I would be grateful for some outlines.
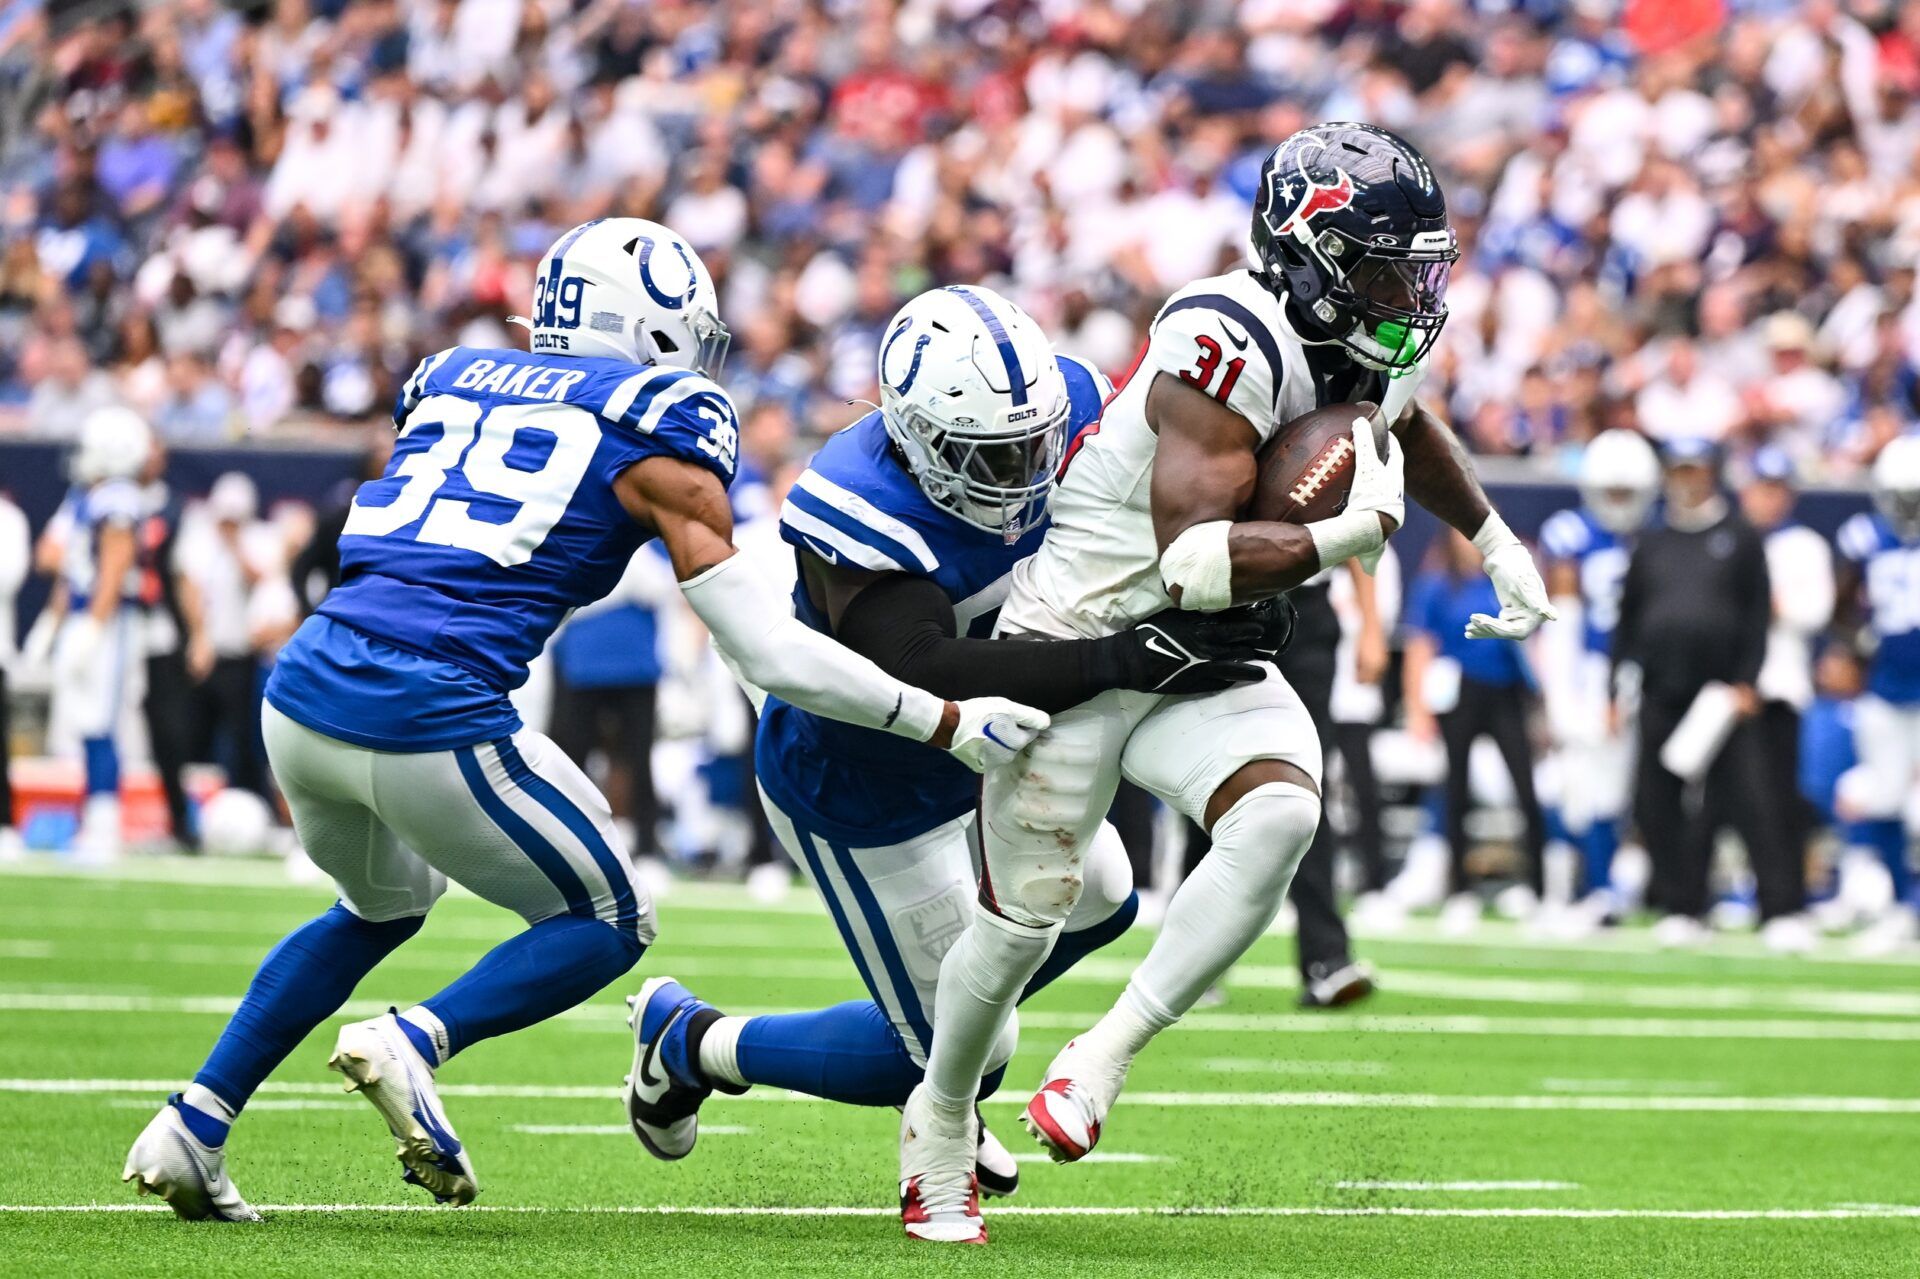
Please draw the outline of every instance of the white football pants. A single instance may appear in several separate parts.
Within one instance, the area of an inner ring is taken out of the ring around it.
[[[1014,765],[987,773],[983,788],[983,899],[1008,920],[1030,927],[1049,927],[1069,917],[1080,897],[1090,845],[1123,776],[1199,824],[1217,789],[1247,763],[1275,759],[1295,765],[1318,785],[1322,766],[1318,734],[1300,697],[1271,666],[1265,680],[1213,693],[1173,696],[1119,690],[1107,692],[1058,715]]]
[[[1914,813],[1920,810],[1920,726],[1920,704],[1895,704],[1870,694],[1859,698],[1855,724],[1855,742],[1859,763],[1843,782],[1866,818],[1878,820],[1903,820],[1915,825]]]
[[[564,914],[603,919],[649,945],[657,932],[652,902],[637,880],[607,802],[590,780],[546,736],[524,728],[509,739],[446,751],[395,754],[350,744],[306,728],[268,703],[262,703],[263,730],[269,761],[290,807],[302,845],[315,863],[335,880],[343,904],[363,919],[378,922],[427,913],[450,879],[532,923]]]

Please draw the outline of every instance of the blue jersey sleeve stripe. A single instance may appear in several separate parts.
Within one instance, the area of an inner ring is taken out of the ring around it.
[[[955,285],[947,287],[966,301],[981,319],[996,344],[1011,383],[1011,403],[1016,406],[1027,404],[1029,398],[1026,379],[1010,336],[1000,318],[986,301],[975,292],[963,286]]]
[[[869,544],[898,546],[903,552],[902,563],[918,566],[919,571],[930,574],[940,566],[939,557],[921,534],[903,521],[876,506],[864,496],[842,486],[813,469],[808,469],[796,482],[794,491],[806,493],[816,504],[811,509],[832,513],[840,526],[861,530],[878,540]]]
[[[796,494],[806,501],[806,496],[794,489],[783,503],[780,515],[780,529],[783,540],[830,563],[846,563],[877,572],[913,572],[912,562],[862,541],[795,501]]]
[[[937,566],[937,562],[921,558],[911,547],[862,522],[810,492],[797,486],[790,490],[783,508],[783,520],[789,507],[796,516],[808,517],[839,534],[830,544],[845,549],[854,546],[864,547],[884,558],[886,563],[868,566],[880,568],[898,568],[902,571],[931,574]],[[857,558],[861,553],[846,549],[849,558]],[[795,522],[796,530],[805,521]]]

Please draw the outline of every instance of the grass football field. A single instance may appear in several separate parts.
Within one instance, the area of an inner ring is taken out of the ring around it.
[[[677,1166],[653,1162],[626,1132],[615,1091],[630,1054],[618,988],[553,1023],[472,1049],[441,1072],[442,1091],[483,1182],[474,1208],[437,1209],[401,1180],[383,1124],[324,1067],[334,1026],[321,1029],[277,1072],[234,1130],[228,1167],[269,1220],[258,1226],[186,1225],[118,1183],[124,1151],[162,1097],[190,1077],[267,946],[330,901],[324,888],[289,886],[274,866],[151,862],[92,876],[33,866],[0,872],[0,1273],[30,1275],[488,1274],[1479,1275],[1905,1276],[1920,1273],[1920,964],[1768,959],[1741,938],[1694,956],[1656,953],[1641,930],[1582,946],[1539,945],[1496,926],[1464,944],[1417,933],[1362,947],[1383,969],[1385,990],[1361,1011],[1297,1013],[1289,937],[1269,937],[1236,972],[1225,1008],[1195,1014],[1145,1053],[1092,1161],[1066,1168],[1026,1161],[1018,1199],[990,1207],[990,1247],[945,1249],[904,1241],[895,1220],[894,1117],[762,1091],[707,1106],[698,1150]],[[853,996],[858,978],[804,887],[777,909],[754,907],[735,889],[685,886],[661,902],[662,938],[631,978],[670,971],[730,1012],[807,1007]],[[1150,937],[1139,930],[1026,1006],[1021,1054],[987,1119],[1019,1154],[1033,1150],[1014,1117],[1052,1051],[1106,1007]],[[347,1012],[360,1015],[427,995],[516,925],[506,914],[458,894],[443,901],[421,934],[369,977]]]

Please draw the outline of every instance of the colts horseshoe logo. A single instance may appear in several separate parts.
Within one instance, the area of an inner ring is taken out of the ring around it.
[[[639,276],[644,289],[655,302],[664,307],[679,309],[692,301],[697,290],[698,275],[684,245],[676,240],[673,246],[687,266],[689,282],[684,294],[677,297],[662,290],[653,282],[650,270],[650,260],[655,248],[655,241],[650,237],[637,237],[625,247],[636,256]]]
[[[893,387],[896,393],[904,395],[909,391],[918,374],[924,350],[930,343],[931,337],[928,333],[918,337],[912,351],[909,365],[902,380]],[[889,357],[895,343],[912,325],[912,317],[904,317],[888,336],[881,355],[881,365],[883,369],[887,366]]]

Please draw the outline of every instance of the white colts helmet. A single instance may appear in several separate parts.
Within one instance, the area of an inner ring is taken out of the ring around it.
[[[718,316],[716,291],[703,262],[684,239],[661,224],[637,218],[608,218],[580,224],[560,237],[541,260],[534,289],[531,318],[513,317],[531,330],[530,349],[536,353],[599,357],[696,370],[711,378],[719,375],[731,338]]]
[[[89,486],[106,480],[136,478],[145,466],[152,448],[152,432],[146,421],[137,413],[125,407],[111,406],[94,410],[84,421],[69,466],[71,478],[75,483]]]
[[[909,302],[891,321],[881,340],[878,375],[883,423],[921,489],[933,503],[976,528],[1000,534],[1010,546],[1044,517],[1065,443],[1070,407],[1067,388],[1045,335],[1027,313],[990,289],[971,285],[930,290]]]
[[[1609,429],[1598,434],[1587,446],[1580,469],[1579,485],[1584,505],[1603,527],[1620,536],[1637,530],[1643,525],[1661,483],[1661,467],[1654,448],[1642,435],[1623,429]]]
[[[1875,506],[1904,542],[1920,539],[1920,435],[1907,434],[1897,437],[1882,448],[1872,467],[1871,486]]]

